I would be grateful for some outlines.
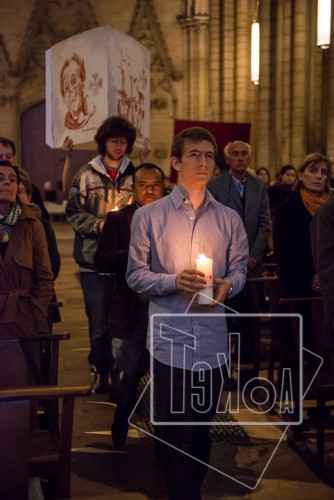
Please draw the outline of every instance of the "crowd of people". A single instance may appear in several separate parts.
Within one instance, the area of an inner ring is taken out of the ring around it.
[[[74,258],[78,265],[87,318],[90,344],[89,362],[95,373],[94,391],[98,394],[109,393],[109,399],[117,404],[111,433],[114,444],[121,447],[125,441],[140,379],[151,366],[153,404],[157,450],[165,471],[168,495],[171,500],[198,500],[211,450],[210,425],[221,396],[221,372],[225,372],[223,389],[233,390],[235,381],[224,365],[222,354],[228,360],[228,331],[236,327],[240,333],[240,361],[251,366],[256,331],[249,319],[234,317],[227,320],[214,314],[226,305],[240,313],[259,313],[249,280],[263,276],[266,255],[273,250],[282,297],[324,296],[325,314],[325,343],[328,349],[328,364],[334,370],[333,271],[333,252],[334,204],[330,189],[332,159],[320,153],[310,153],[297,168],[284,164],[272,184],[269,168],[263,167],[251,172],[252,151],[249,144],[236,139],[225,146],[224,155],[228,170],[215,176],[215,162],[218,152],[215,137],[201,126],[185,129],[174,138],[171,150],[171,166],[178,172],[178,181],[171,191],[166,189],[165,175],[159,166],[146,161],[148,147],[142,153],[141,164],[135,167],[129,157],[136,139],[136,128],[124,118],[113,116],[102,122],[95,136],[99,154],[76,172],[71,161],[72,141],[67,137],[63,146],[66,152],[63,180],[64,188],[68,193],[65,217],[74,230]],[[54,230],[38,203],[33,197],[34,188],[27,174],[15,165],[15,144],[8,139],[0,137],[0,333],[4,336],[32,335],[50,331],[52,323],[60,318],[50,318],[50,301],[55,300],[54,281],[59,273],[60,261]],[[212,264],[212,270],[206,273],[198,269],[197,260],[202,253]],[[192,393],[195,383],[201,383],[203,402],[195,406]],[[305,346],[312,348],[312,329],[306,327]],[[209,289],[212,297],[205,306],[200,302],[201,294]],[[257,375],[252,370],[240,374],[244,385],[248,377]]]

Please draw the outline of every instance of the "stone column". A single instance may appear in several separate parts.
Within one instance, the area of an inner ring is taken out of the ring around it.
[[[185,0],[182,5],[182,13],[178,18],[183,34],[184,64],[185,85],[184,86],[184,116],[190,119],[205,120],[209,106],[209,38],[208,34],[209,18],[209,4],[208,0]]]

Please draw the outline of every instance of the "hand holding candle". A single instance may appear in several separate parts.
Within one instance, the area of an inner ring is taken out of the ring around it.
[[[200,254],[196,260],[196,269],[204,273],[205,275],[205,279],[207,280],[207,284],[206,288],[201,291],[198,297],[198,303],[207,305],[211,303],[213,299],[213,263],[212,259],[208,258],[203,254]]]

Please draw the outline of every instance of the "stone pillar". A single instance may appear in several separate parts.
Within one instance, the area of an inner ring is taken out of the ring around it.
[[[184,66],[185,83],[184,88],[184,116],[189,119],[206,120],[209,106],[209,38],[208,34],[209,18],[209,4],[208,0],[185,0],[182,5],[182,13],[178,18],[183,34]]]

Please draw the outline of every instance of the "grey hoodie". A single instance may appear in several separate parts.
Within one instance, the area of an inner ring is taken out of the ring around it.
[[[76,261],[82,269],[94,270],[94,257],[96,252],[98,240],[100,222],[105,219],[107,213],[116,207],[120,208],[128,204],[131,200],[133,194],[132,181],[132,175],[135,168],[128,158],[124,157],[116,178],[114,183],[107,173],[102,161],[103,156],[99,155],[79,170],[74,179],[69,194],[66,210],[66,219],[71,225],[75,232],[74,248],[73,255]]]

